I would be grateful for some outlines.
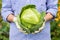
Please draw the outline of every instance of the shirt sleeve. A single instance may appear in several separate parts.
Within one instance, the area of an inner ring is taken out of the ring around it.
[[[56,17],[56,15],[58,8],[57,9],[58,0],[47,0],[47,12],[53,13],[51,14]]]
[[[8,21],[6,19],[9,14],[13,13],[12,10],[10,0],[2,0],[2,7],[1,14],[2,16],[4,21]]]

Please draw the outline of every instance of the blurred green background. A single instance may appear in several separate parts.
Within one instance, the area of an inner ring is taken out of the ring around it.
[[[60,40],[60,0],[58,2],[58,11],[56,15],[56,18],[52,21],[51,22],[51,36],[52,40]],[[1,12],[0,13],[0,40],[9,40],[9,23],[3,21],[2,19]],[[1,11],[2,1],[2,0],[0,0],[0,9]]]
[[[3,21],[2,19],[1,12],[2,0],[0,0],[0,40],[9,40],[9,24],[8,23]]]

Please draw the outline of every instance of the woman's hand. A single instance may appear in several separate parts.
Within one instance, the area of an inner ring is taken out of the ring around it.
[[[7,19],[9,22],[13,22],[13,20],[15,16],[13,14],[9,14],[7,18]]]
[[[54,17],[50,14],[52,13],[47,13],[45,17],[43,18],[47,21],[48,21],[52,19]]]

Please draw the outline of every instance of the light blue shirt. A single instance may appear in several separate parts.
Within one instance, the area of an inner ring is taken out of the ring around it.
[[[58,0],[2,0],[2,15],[4,20],[7,21],[6,19],[9,14],[13,13],[15,16],[18,15],[21,10],[22,7],[29,4],[33,4],[36,5],[36,9],[40,12],[44,11],[52,13],[52,15],[56,16],[57,10],[57,4]],[[10,23],[10,37],[9,35],[10,40],[51,40],[50,31],[50,21],[49,21],[47,22],[46,23],[45,28],[40,32],[36,34],[27,34],[27,35],[23,33],[20,32],[17,28],[15,24],[16,23]]]

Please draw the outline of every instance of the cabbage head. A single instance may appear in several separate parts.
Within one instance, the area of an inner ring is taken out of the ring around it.
[[[20,27],[25,31],[27,32],[25,33],[33,33],[38,30],[39,30],[39,29],[42,25],[44,21],[45,12],[44,11],[42,12],[41,13],[36,10],[36,6],[34,5],[26,5],[28,6],[24,6],[21,11],[19,15],[19,21],[20,19],[19,23]]]

